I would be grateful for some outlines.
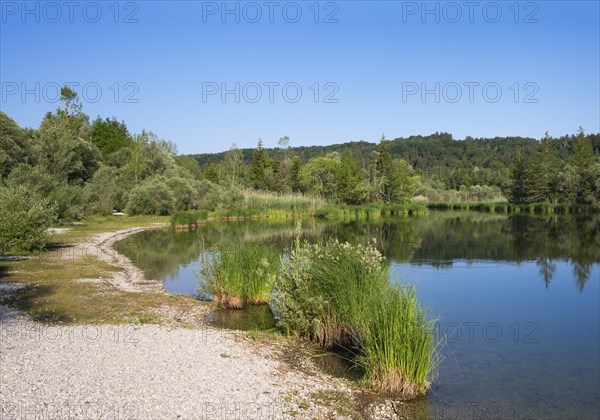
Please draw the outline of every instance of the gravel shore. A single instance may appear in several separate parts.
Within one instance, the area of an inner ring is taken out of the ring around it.
[[[260,352],[244,335],[211,328],[188,329],[149,325],[110,325],[50,326],[30,321],[20,313],[3,306],[0,324],[0,418],[53,419],[87,418],[94,419],[196,419],[321,418],[342,417],[328,408],[312,404],[314,393],[319,391],[351,395],[342,381],[325,375],[311,375],[292,371],[270,354],[267,343]]]
[[[190,328],[169,325],[129,324],[105,325],[51,325],[34,322],[24,313],[2,304],[2,299],[27,285],[3,282],[0,286],[0,419],[211,419],[356,418],[365,415],[357,411],[356,389],[346,380],[328,375],[318,369],[306,354],[297,357],[290,340],[253,342],[246,333],[215,329],[196,320],[203,318],[205,308],[185,311],[190,320],[183,319]],[[127,259],[113,250],[112,243],[147,228],[132,228],[116,232],[104,233],[88,241],[77,244],[62,254],[61,259],[77,259],[92,253],[103,261],[122,267],[103,282],[128,292],[156,292],[161,283],[146,281],[142,272]],[[157,308],[161,319],[173,318],[167,307]],[[370,418],[394,418],[376,408]],[[290,364],[290,356],[294,356],[294,363]]]

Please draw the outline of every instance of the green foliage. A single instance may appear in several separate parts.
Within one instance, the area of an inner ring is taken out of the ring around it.
[[[117,184],[118,176],[116,168],[108,166],[102,166],[95,174],[91,181],[85,185],[85,190],[86,208],[87,212],[92,214],[111,215],[117,206],[118,198],[118,188]]]
[[[24,185],[12,186],[8,187],[0,184],[0,252],[5,253],[12,250],[17,251],[29,251],[42,249],[46,244],[48,237],[47,230],[56,219],[56,208],[37,189],[31,189]]]
[[[63,222],[79,220],[83,217],[83,199],[82,188],[75,185],[71,185],[58,181],[39,166],[32,167],[26,164],[19,164],[13,170],[6,179],[6,185],[11,188],[15,188],[19,186],[23,186],[29,189],[34,190],[44,197],[46,197],[55,208],[57,221]]]
[[[523,156],[521,154],[517,155],[511,168],[511,183],[509,193],[509,200],[514,203],[529,203],[531,191],[530,184],[531,180],[527,164]]]
[[[124,148],[131,147],[132,143],[132,139],[124,122],[118,122],[115,118],[111,119],[107,118],[104,120],[98,117],[91,125],[91,142],[101,151],[104,156],[108,156]]]
[[[197,227],[198,221],[207,220],[208,212],[204,211],[177,211],[172,214],[170,219],[171,225],[174,228],[178,226],[187,226],[189,230],[193,227]]]
[[[418,302],[413,288],[396,286],[388,289],[375,300],[371,302],[369,316],[363,329],[364,333],[363,342],[358,363],[363,367],[370,382],[376,389],[386,392],[408,396],[412,396],[425,394],[430,386],[430,379],[437,363],[432,322],[426,319],[425,312]]]
[[[174,198],[174,209],[178,211],[185,211],[193,209],[195,206],[195,192],[191,182],[189,180],[182,178],[168,178],[165,182]]]
[[[208,210],[212,211],[216,209],[219,201],[220,195],[219,187],[210,181],[204,180],[195,184],[195,187],[197,199],[197,208],[199,209]]]
[[[364,175],[363,171],[355,160],[351,151],[348,151],[343,154],[339,171],[338,180],[338,200],[347,204],[360,204],[365,203],[368,199],[368,188],[364,180]]]
[[[413,176],[413,170],[408,163],[400,159],[393,163],[389,171],[384,188],[384,201],[389,203],[406,204],[411,203],[415,187],[415,180]]]
[[[161,177],[153,177],[146,180],[131,191],[126,209],[127,213],[132,215],[136,214],[151,215],[168,215],[174,210],[175,204],[175,198],[170,189]]]
[[[69,117],[58,115],[48,114],[44,119],[32,143],[32,154],[36,163],[55,179],[60,182],[81,183],[91,178],[98,167],[101,155],[97,148],[79,136],[78,128],[73,128],[73,125],[77,126],[84,123],[79,121],[73,123],[74,116]]]
[[[263,144],[261,139],[259,139],[257,147],[254,153],[250,167],[250,180],[251,186],[255,189],[264,189],[266,186],[265,178],[267,170],[269,166],[269,157],[267,151],[263,148]]]
[[[389,287],[389,266],[380,253],[371,246],[352,245],[331,240],[322,244],[301,243],[298,238],[288,258],[282,259],[280,272],[276,284],[271,306],[280,326],[285,330],[309,337],[324,347],[342,346],[359,352],[355,362],[364,367],[368,378],[374,387],[384,391],[409,396],[422,395],[428,390],[435,365],[432,326],[425,318],[412,289]]]
[[[338,187],[337,183],[341,165],[339,156],[334,154],[323,157],[313,158],[302,167],[299,174],[299,179],[300,185],[305,192],[330,200],[336,200],[338,193]]]
[[[228,243],[219,247],[216,253],[211,255],[202,254],[201,265],[201,283],[200,292],[204,294],[210,294],[215,302],[221,306],[234,309],[240,309],[247,304],[264,304],[268,302],[273,286],[278,266],[279,255],[270,247],[258,244],[245,244],[241,245]]]
[[[590,139],[585,137],[584,131],[581,127],[573,145],[573,153],[571,162],[574,167],[575,177],[573,188],[574,188],[573,195],[577,203],[586,204],[593,204],[596,200],[596,181],[598,174],[597,166]]]
[[[531,180],[530,191],[530,201],[538,203],[545,202],[555,202],[558,198],[559,174],[557,170],[561,165],[556,150],[553,139],[546,133],[544,139],[540,142],[537,153],[533,159],[530,176]]]
[[[237,187],[243,175],[243,167],[242,156],[240,151],[234,143],[229,150],[225,156],[225,175],[227,184],[231,187]]]
[[[15,121],[11,119],[8,115],[0,111],[0,178],[7,176],[16,165],[25,161],[28,156],[26,133],[25,130],[21,129]]]

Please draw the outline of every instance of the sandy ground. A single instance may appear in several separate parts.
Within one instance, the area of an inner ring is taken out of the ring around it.
[[[0,419],[7,419],[226,419],[343,418],[334,402],[352,399],[353,392],[349,383],[321,372],[293,369],[280,357],[286,345],[253,342],[244,334],[201,326],[191,329],[152,325],[101,325],[52,326],[35,322],[19,311],[0,304]],[[102,260],[123,267],[109,281],[114,287],[133,292],[155,291],[162,285],[144,280],[143,273],[126,258],[110,248],[114,242],[146,228],[132,228],[118,232],[102,234],[69,250],[64,258],[77,258],[91,252]],[[1,283],[0,298],[17,290],[23,285]],[[327,395],[334,403],[320,401],[315,394]]]
[[[158,282],[146,280],[143,272],[139,269],[125,256],[115,251],[112,247],[114,243],[125,238],[130,235],[146,230],[163,228],[160,226],[155,228],[143,227],[134,227],[114,232],[109,232],[100,234],[88,241],[82,242],[62,252],[61,257],[66,260],[71,260],[83,257],[87,255],[93,255],[105,262],[121,267],[123,271],[115,272],[108,280],[112,285],[122,290],[130,292],[156,292],[162,290],[162,284]]]

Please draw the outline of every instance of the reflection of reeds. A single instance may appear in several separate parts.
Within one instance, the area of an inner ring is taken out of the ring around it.
[[[398,394],[406,397],[424,394],[430,386],[430,379],[436,364],[432,325],[425,319],[424,312],[419,305],[413,290],[390,286],[389,266],[374,247],[329,241],[322,245],[301,243],[298,239],[288,258],[283,260],[272,302],[272,307],[281,327],[289,331],[307,336],[327,349],[338,345],[357,351],[355,362],[363,367],[367,378],[375,389]]]
[[[414,216],[426,214],[427,208],[424,204],[418,203],[413,204],[399,205],[394,205],[390,204],[386,205],[379,204],[357,205],[344,205],[324,207],[316,211],[315,216],[322,218],[333,219],[358,220],[376,220],[386,216]]]
[[[600,213],[600,207],[596,206],[591,206],[564,204],[542,203],[520,204],[501,202],[444,202],[438,203],[432,202],[427,204],[427,208],[439,210],[461,210],[492,213],[507,213],[517,214],[521,213],[540,214],[566,214],[589,213]]]
[[[271,247],[258,244],[249,243],[241,245],[233,244],[221,246],[217,253],[210,258],[205,252],[201,252],[201,293],[209,292],[216,303],[224,308],[241,309],[247,304],[263,304],[268,302],[273,286],[275,276],[278,266],[278,256]]]

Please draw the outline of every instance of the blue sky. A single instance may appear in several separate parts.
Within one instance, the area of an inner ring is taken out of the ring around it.
[[[280,136],[289,135],[292,145],[330,144],[354,140],[377,141],[383,132],[389,138],[445,131],[457,138],[519,135],[541,138],[546,130],[556,136],[575,132],[581,124],[588,132],[600,132],[600,10],[598,1],[454,2],[359,1],[319,2],[312,1],[200,2],[123,1],[27,2],[0,0],[0,108],[23,126],[37,127],[46,112],[56,109],[56,86],[72,83],[88,115],[123,119],[133,133],[146,129],[177,144],[180,153],[216,152],[228,149],[234,142],[239,147],[254,147],[260,136],[267,147],[275,147]]]

